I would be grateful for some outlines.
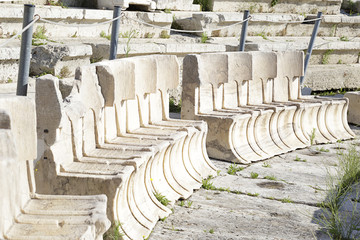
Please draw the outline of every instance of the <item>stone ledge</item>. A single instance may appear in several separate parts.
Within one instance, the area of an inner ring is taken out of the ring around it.
[[[358,77],[360,74],[360,64],[343,65],[338,64],[334,65],[310,65],[307,70],[304,85],[310,88],[315,91],[319,91],[335,89],[347,88],[352,89],[360,87],[360,81]]]

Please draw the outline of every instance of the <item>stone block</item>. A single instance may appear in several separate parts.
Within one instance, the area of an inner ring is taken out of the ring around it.
[[[357,125],[360,125],[360,92],[347,92],[345,95],[345,97],[349,99],[349,107],[347,115],[347,118],[349,122]]]

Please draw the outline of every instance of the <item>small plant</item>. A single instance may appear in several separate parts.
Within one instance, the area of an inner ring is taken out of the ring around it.
[[[202,180],[202,188],[206,189],[207,190],[214,190],[216,189],[215,186],[214,187],[211,181],[211,179],[214,177],[210,176],[207,178]]]
[[[326,50],[322,57],[321,63],[323,64],[327,64],[329,63],[329,59],[330,55],[334,50],[333,49],[329,49],[327,50]]]
[[[211,234],[215,233],[214,232],[214,229],[210,229],[209,232]]]
[[[262,33],[258,33],[257,36],[261,36],[264,40],[268,40],[267,35],[266,37],[265,32],[260,32]]]
[[[263,162],[263,163],[262,167],[267,168],[271,168],[271,165],[267,162]]]
[[[338,64],[343,64],[343,62],[340,58],[337,63]]]
[[[217,170],[217,176],[219,176],[221,172],[221,170]]]
[[[319,205],[322,210],[321,216],[317,219],[318,223],[324,226],[324,231],[333,239],[359,239],[360,235],[358,231],[360,227],[360,220],[356,211],[358,201],[353,201],[352,204],[353,211],[348,213],[344,216],[341,212],[341,210],[346,201],[355,190],[356,192],[356,200],[359,196],[359,192],[353,185],[358,183],[360,179],[360,154],[353,145],[347,153],[343,153],[339,158],[338,168],[335,175],[329,175],[328,190],[327,199]]]
[[[78,36],[77,35],[77,31],[70,37],[73,38],[77,38]]]
[[[318,147],[315,149],[321,152],[328,152],[331,150],[327,149],[326,149],[323,147],[320,148]]]
[[[148,32],[144,34],[144,38],[153,38],[155,34],[156,33],[150,33]]]
[[[335,24],[331,27],[331,31],[330,36],[333,37],[335,36],[336,28],[337,28],[337,24]]]
[[[299,158],[301,157],[296,156],[296,159],[295,157],[294,161],[299,162],[305,162],[308,160],[304,159]]]
[[[187,201],[187,208],[190,208],[192,206],[193,202],[194,201]]]
[[[237,173],[235,172],[241,171],[245,168],[241,167],[234,163],[235,164],[231,164],[228,169],[227,172],[227,173],[231,175],[235,175]]]
[[[171,112],[180,113],[181,111],[181,99],[178,103],[178,104],[175,103],[175,99],[171,97],[169,100],[169,111]]]
[[[199,4],[201,8],[201,11],[209,11],[213,10],[211,8],[211,1],[209,0],[194,0],[193,3],[195,4]]]
[[[168,217],[162,217],[164,218],[160,218],[160,221],[164,222],[167,218]]]
[[[135,30],[130,30],[132,31],[128,31],[123,34],[120,35],[124,38],[127,38],[126,45],[124,48],[125,56],[126,57],[128,57],[131,50],[130,44],[131,40],[137,36],[138,32]]]
[[[201,43],[206,43],[207,39],[208,41],[208,36],[206,32],[203,32],[201,36]]]
[[[59,6],[63,8],[69,8],[60,1],[58,1],[48,0],[46,4],[46,5],[55,6]]]
[[[272,0],[271,3],[271,7],[274,7],[278,2],[278,0]]]
[[[344,36],[341,36],[339,40],[342,41],[349,41],[348,37]]]
[[[46,35],[47,30],[46,30],[45,26],[38,26],[33,34],[32,45],[36,46],[45,45],[48,43],[41,41],[38,40],[48,40],[47,36]]]
[[[276,181],[278,179],[273,175],[269,175],[271,176],[265,176],[264,178],[268,180]]]
[[[314,127],[313,129],[310,136],[310,145],[313,145],[314,143],[316,129]]]
[[[167,31],[168,30],[163,30],[162,32],[161,30],[160,37],[161,38],[166,39],[170,38],[170,36]]]
[[[116,221],[104,235],[103,238],[105,240],[122,240],[124,235],[122,232],[121,227],[121,223]]]
[[[102,61],[104,59],[101,57],[97,58],[95,57],[91,57],[90,59],[90,63],[94,63]]]
[[[71,73],[68,67],[67,66],[63,66],[65,67],[62,67],[59,74],[59,78],[65,78],[69,77]]]
[[[164,9],[164,12],[167,13],[171,13],[171,9]]]
[[[108,35],[103,31],[100,32],[100,37],[104,38],[108,40],[112,39],[111,38],[111,35]]]
[[[169,204],[170,200],[168,200],[165,196],[160,193],[156,192],[154,192],[154,195],[159,202],[165,206],[167,206]]]
[[[280,202],[285,203],[292,203],[293,201],[289,198],[284,198],[280,200],[282,201]]]
[[[185,202],[186,201],[182,200],[177,204],[182,207],[185,206]]]
[[[255,172],[251,172],[250,176],[253,180],[254,179],[258,178],[259,174]]]
[[[45,27],[46,26],[38,26],[33,34],[33,38],[40,39],[45,39],[46,41],[47,37],[46,35],[45,35],[47,31]]]
[[[257,197],[259,196],[259,193],[247,193],[248,196]]]
[[[13,81],[14,80],[9,77],[6,82],[7,83],[12,83]]]

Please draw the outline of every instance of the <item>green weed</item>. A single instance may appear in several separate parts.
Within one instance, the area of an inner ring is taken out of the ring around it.
[[[234,163],[235,164],[231,164],[228,169],[227,172],[228,174],[233,175],[234,175],[238,172],[243,170],[245,168],[238,166],[238,165]]]
[[[259,174],[255,172],[251,172],[250,175],[251,178],[254,179],[258,178]]]
[[[166,206],[170,203],[170,199],[169,201],[165,196],[160,193],[156,192],[154,192],[154,195],[159,202],[165,206]]]

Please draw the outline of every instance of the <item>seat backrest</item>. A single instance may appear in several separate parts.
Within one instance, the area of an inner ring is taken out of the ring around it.
[[[300,96],[300,83],[299,78],[304,75],[304,57],[302,51],[296,51],[292,52],[277,52],[277,67],[278,75],[274,82],[274,101],[285,101],[298,99]]]
[[[257,105],[265,103],[269,103],[273,101],[273,80],[277,75],[277,62],[276,53],[272,52],[251,52],[252,56],[253,80],[249,81],[248,92],[248,104],[253,105]]]
[[[51,150],[53,160],[58,166],[64,163],[73,161],[74,159],[79,159],[94,149],[96,145],[100,145],[104,143],[104,98],[103,98],[96,73],[96,66],[93,64],[80,67],[76,70],[76,74],[73,87],[70,95],[63,100],[59,88],[59,80],[55,77],[47,75],[37,79],[36,90],[37,119],[38,135],[39,143],[43,143],[45,149]]]
[[[248,99],[247,92],[247,81],[251,81],[253,77],[252,58],[252,54],[241,52],[231,52],[229,53],[212,53],[197,55],[189,55],[184,58],[183,73],[183,90],[183,104],[182,113],[184,117],[188,112],[195,111],[195,113],[205,113],[216,109],[220,109],[226,107],[236,107],[247,104]]]
[[[247,105],[248,91],[248,81],[251,81],[253,77],[252,59],[252,55],[250,53],[240,52],[227,52],[228,60],[228,83],[224,83],[223,103],[223,107],[227,108],[231,108],[241,106]]]
[[[36,158],[37,151],[36,140],[36,126],[35,107],[31,99],[26,97],[13,97],[0,98],[0,184],[1,188],[0,201],[0,239],[3,239],[6,232],[14,222],[16,217],[20,214],[22,207],[29,201],[31,193],[35,193],[35,186],[33,172],[33,162]]]

